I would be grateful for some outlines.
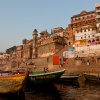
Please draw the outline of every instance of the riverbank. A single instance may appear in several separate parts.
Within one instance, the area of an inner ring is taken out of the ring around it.
[[[44,58],[30,59],[24,62],[22,61],[21,60],[19,65],[18,66],[18,62],[14,61],[10,61],[8,62],[4,65],[0,67],[1,70],[9,70],[18,69],[16,68],[20,67],[18,68],[23,67],[21,68],[25,67],[31,70],[36,71],[44,71],[44,67],[47,67],[49,71],[56,70],[66,69],[65,73],[63,74],[67,74],[66,75],[71,73],[76,74],[90,73],[94,72],[92,73],[100,73],[100,59],[94,58],[93,60],[93,57],[82,58],[80,57],[76,59],[77,58],[71,58],[67,59],[65,63],[64,62],[63,66],[58,65],[54,65],[53,62],[52,57],[49,57],[49,59],[47,63],[47,59],[46,57]],[[87,63],[87,60],[89,60],[89,63]]]

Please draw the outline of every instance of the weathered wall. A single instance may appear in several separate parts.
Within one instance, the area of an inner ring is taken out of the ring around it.
[[[47,56],[50,54],[53,54],[55,51],[55,43],[49,43],[51,44],[43,45],[38,47],[38,57]]]

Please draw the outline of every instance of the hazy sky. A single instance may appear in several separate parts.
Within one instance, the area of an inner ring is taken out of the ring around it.
[[[95,10],[95,5],[96,3],[100,3],[100,0],[0,0],[0,52],[4,51],[9,48],[13,46],[21,45],[22,44],[22,40],[26,38],[27,39],[31,39],[32,37],[32,33],[34,29],[37,29],[39,34],[42,30],[46,30],[50,33],[51,29],[58,27],[66,28],[70,22],[72,16],[78,14],[84,10],[89,11]]]

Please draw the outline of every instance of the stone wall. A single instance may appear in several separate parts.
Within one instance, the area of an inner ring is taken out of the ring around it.
[[[38,57],[43,57],[43,55],[45,56],[49,56],[47,55],[51,53],[52,55],[55,51],[55,43],[49,43],[51,44],[43,45],[38,47]]]

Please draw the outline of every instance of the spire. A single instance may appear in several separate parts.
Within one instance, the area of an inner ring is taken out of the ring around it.
[[[36,33],[38,33],[37,29],[34,29],[32,36],[33,35],[39,35]]]
[[[52,28],[51,30],[51,34],[53,34]]]
[[[36,32],[38,32],[37,29],[34,29],[33,33]]]
[[[47,28],[45,31],[47,32]]]

